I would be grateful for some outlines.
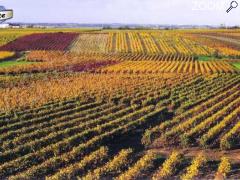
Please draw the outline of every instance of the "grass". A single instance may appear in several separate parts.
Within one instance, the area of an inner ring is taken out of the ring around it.
[[[208,61],[220,59],[225,58],[227,57],[222,56],[218,57],[212,56],[198,56],[198,59],[196,60],[201,61]]]
[[[233,63],[231,64],[240,70],[240,62],[235,62],[237,63]]]
[[[211,56],[199,56],[198,59],[200,61],[208,61],[213,59],[213,57]]]
[[[20,61],[4,61],[0,62],[0,68],[4,67],[8,67],[13,66],[27,64],[31,64],[34,62]]]

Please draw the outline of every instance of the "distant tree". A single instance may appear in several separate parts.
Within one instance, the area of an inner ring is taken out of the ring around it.
[[[222,29],[226,29],[226,25],[224,24],[220,24],[220,28]]]
[[[121,29],[120,30],[130,29],[130,27],[126,25],[127,26],[122,26],[117,29]]]
[[[103,29],[112,29],[112,27],[110,26],[103,26]]]
[[[230,27],[230,29],[239,29],[240,27],[238,26],[234,26]]]

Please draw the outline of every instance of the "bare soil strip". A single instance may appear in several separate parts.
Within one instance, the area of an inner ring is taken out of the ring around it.
[[[219,149],[203,149],[196,147],[189,148],[175,147],[159,147],[161,148],[155,147],[150,148],[146,150],[153,150],[153,151],[163,155],[165,156],[169,156],[173,150],[176,150],[183,153],[185,157],[192,157],[197,156],[200,152],[204,152],[206,156],[209,160],[219,160],[224,156],[229,158],[232,163],[240,163],[240,149],[224,151]]]

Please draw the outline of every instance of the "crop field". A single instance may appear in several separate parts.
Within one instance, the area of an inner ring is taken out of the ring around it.
[[[205,74],[218,73],[223,72],[221,73],[233,72],[238,71],[238,70],[227,63],[225,62],[218,61],[204,62],[195,61],[190,62],[178,61],[156,61],[158,62],[150,61],[124,61],[124,62],[111,66],[104,68],[101,69],[100,72],[109,73],[140,73],[138,74],[147,73],[196,73],[196,74],[200,73]]]
[[[86,33],[78,36],[78,37],[72,45],[71,49],[70,51],[74,53],[96,53],[96,52],[100,53],[104,53],[106,52],[106,48],[108,39],[108,34],[96,34],[92,33],[86,34]]]
[[[240,55],[239,51],[240,49],[239,47],[240,43],[240,33],[228,33],[214,32],[215,33],[210,32],[198,33],[200,32],[196,33],[192,33],[190,36],[191,39],[196,40],[202,43],[203,44],[215,49],[215,51],[217,50],[219,54],[225,55],[238,56]]]
[[[43,33],[41,34],[34,34],[28,35],[21,37],[14,41],[7,43],[9,44],[3,45],[0,49],[1,50],[16,51],[20,51],[39,50],[62,50],[62,51],[66,50],[72,41],[77,35],[76,33]],[[35,42],[37,41],[38,43]]]
[[[107,51],[110,52],[132,53],[136,53],[159,54],[174,54],[195,55],[195,54],[202,55],[207,55],[211,53],[211,49],[207,47],[187,39],[176,33],[172,36],[171,34],[165,33],[157,33],[129,32],[119,32],[115,33],[111,33],[109,39],[107,46]]]
[[[0,60],[5,60],[11,58],[15,56],[15,52],[5,51],[0,51]]]
[[[240,57],[240,30],[142,30],[46,29],[7,29],[0,32],[0,179],[84,179],[88,180],[113,179],[125,180],[146,179],[179,179],[183,180],[200,179],[240,179],[240,71],[239,67]]]

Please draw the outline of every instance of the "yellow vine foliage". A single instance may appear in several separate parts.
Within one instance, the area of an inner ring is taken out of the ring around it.
[[[78,53],[91,52],[98,52],[105,53],[108,38],[108,34],[104,33],[81,33],[76,39],[73,43],[70,48],[70,52]]]
[[[178,164],[182,161],[182,157],[183,157],[181,153],[176,151],[173,151],[168,159],[163,163],[162,167],[160,167],[160,169],[153,175],[152,179],[155,180],[167,178],[174,174],[174,172],[177,170],[175,169]]]
[[[181,34],[177,32],[152,31],[146,32],[142,31],[117,31],[109,33],[109,39],[107,42],[107,52],[124,53],[134,53],[157,54],[170,54],[193,55],[207,55],[211,54],[211,50],[206,46],[202,45],[201,43],[197,43],[191,40],[186,38],[185,35]]]
[[[188,62],[182,61],[126,61],[110,66],[104,67],[99,70],[97,70],[97,72],[108,73],[134,73],[139,74],[144,73],[148,74],[155,73],[195,73],[210,74],[224,72],[233,72],[237,71],[235,68],[226,62],[222,61],[201,62],[197,61],[192,61]]]
[[[156,153],[149,151],[139,160],[138,160],[134,166],[129,168],[126,172],[122,174],[117,178],[115,179],[120,180],[130,180],[135,179],[140,176],[143,171],[146,170],[152,166],[153,164],[154,159],[156,159]]]
[[[228,158],[226,157],[222,157],[221,159],[220,166],[219,164],[218,170],[215,177],[215,180],[225,180],[223,179],[227,178],[227,176],[231,170],[231,165]]]
[[[98,168],[93,171],[88,173],[85,177],[84,177],[80,179],[87,180],[100,180],[101,178],[105,178],[113,172],[116,173],[120,173],[121,171],[121,167],[127,164],[129,164],[128,163],[130,156],[132,153],[133,152],[132,149],[126,149],[122,150],[110,161],[103,166]]]
[[[205,164],[207,160],[204,154],[202,153],[201,153],[195,157],[192,162],[190,166],[187,168],[186,173],[181,176],[181,180],[191,180],[198,175],[201,167]]]
[[[133,94],[136,87],[141,87],[145,86],[149,84],[150,87],[157,87],[161,88],[165,85],[171,86],[180,83],[187,76],[183,75],[178,76],[176,75],[164,75],[160,76],[152,75],[131,75],[133,76],[125,75],[116,75],[83,73],[83,74],[58,75],[53,77],[49,76],[38,79],[33,79],[24,83],[20,81],[17,81],[16,84],[9,84],[10,82],[5,84],[5,88],[0,89],[0,110],[6,111],[17,108],[22,108],[30,106],[34,107],[42,105],[50,101],[54,101],[63,100],[71,98],[78,97],[82,98],[82,100],[88,100],[89,98],[102,99],[111,98],[112,95],[119,93],[119,89],[121,89],[121,93],[128,95]]]
[[[93,152],[87,156],[84,157],[81,161],[74,164],[72,164],[72,165],[62,169],[55,174],[46,178],[48,180],[54,180],[66,178],[69,179],[73,178],[77,172],[78,171],[82,171],[86,170],[86,167],[89,166],[97,165],[99,163],[97,162],[102,162],[108,155],[108,148],[106,147],[102,147],[97,150]]]
[[[10,58],[14,56],[15,56],[15,52],[7,51],[0,51],[0,61],[5,59]]]

